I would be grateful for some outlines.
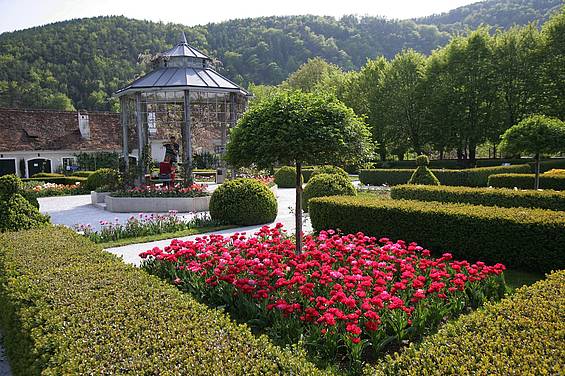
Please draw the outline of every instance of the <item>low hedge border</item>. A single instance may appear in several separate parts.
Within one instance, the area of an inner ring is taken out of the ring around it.
[[[533,189],[535,180],[535,174],[522,174],[509,173],[505,174],[497,174],[489,176],[488,185],[493,187],[504,188]],[[561,175],[544,175],[540,175],[539,186],[542,189],[551,189],[561,191],[565,190],[565,176]]]
[[[501,262],[508,266],[543,272],[565,268],[565,213],[541,209],[505,208],[448,203],[401,200],[379,199],[369,195],[353,197],[333,197],[315,198],[309,201],[310,218],[313,228],[317,231],[324,229],[339,229],[346,233],[355,233],[359,231],[369,235],[382,236],[418,243],[435,251],[450,251],[458,258],[483,261],[492,263]]]
[[[412,345],[403,351],[387,357],[374,368],[367,367],[366,375],[478,375],[506,375],[511,374],[534,375],[557,375],[563,373],[563,362],[565,351],[563,311],[565,313],[565,296],[562,289],[565,284],[565,271],[558,271],[531,286],[522,287],[511,296],[497,303],[487,303],[485,307],[448,324],[437,333],[427,338],[419,345]]]
[[[197,302],[189,295],[103,251],[96,245],[69,229],[58,227],[49,227],[45,229],[0,234],[0,320],[5,336],[5,347],[14,374],[30,375],[41,374],[175,374],[208,375],[214,374],[253,375],[276,374],[317,375],[322,373],[299,354],[291,354],[276,347],[265,337],[254,337],[246,326],[234,324],[222,311],[211,309]]]
[[[537,208],[561,211],[565,211],[565,192],[551,191],[540,191],[532,190],[522,191],[510,189],[477,188],[465,187],[433,186],[413,185],[400,185],[391,188],[391,198],[398,199],[425,201],[434,201],[456,203],[464,203],[476,205],[506,207],[510,208],[514,207]]]
[[[491,167],[476,168],[464,170],[446,170],[431,169],[442,185],[457,186],[486,187],[488,183],[488,177],[495,174],[510,173],[529,173],[530,169],[529,165],[523,165]],[[406,184],[415,170],[409,169],[371,169],[363,170],[359,170],[359,179],[363,185],[393,185]]]

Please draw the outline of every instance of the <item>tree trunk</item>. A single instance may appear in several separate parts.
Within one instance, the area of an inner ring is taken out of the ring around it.
[[[497,157],[497,145],[495,144],[493,144],[493,158],[496,159]]]
[[[475,166],[476,162],[476,146],[474,142],[470,143],[469,144],[469,150],[468,159],[469,167],[471,167]]]
[[[439,150],[439,160],[443,160],[444,158],[444,149],[442,146]]]
[[[539,184],[540,166],[540,154],[538,153],[536,153],[535,157],[536,161],[535,176],[535,184],[534,189],[539,189]]]
[[[302,183],[302,172],[301,162],[296,161],[296,192],[295,215],[295,233],[296,241],[295,239],[296,249],[296,253],[301,255],[302,249],[302,190],[303,192]]]

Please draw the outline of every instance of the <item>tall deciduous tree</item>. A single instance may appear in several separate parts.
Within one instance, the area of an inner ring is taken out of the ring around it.
[[[226,158],[229,163],[237,167],[252,166],[268,169],[276,165],[294,164],[297,170],[296,191],[296,241],[297,251],[300,252],[302,243],[302,197],[301,168],[303,164],[324,164],[355,163],[369,156],[371,152],[370,133],[364,122],[349,108],[332,96],[312,93],[290,92],[281,92],[259,103],[246,112],[231,133],[227,147]]]
[[[338,66],[326,62],[323,58],[316,57],[309,60],[301,66],[284,81],[281,85],[282,88],[286,88],[294,90],[299,90],[304,92],[325,91],[325,89],[333,87],[332,81],[343,74],[341,70]]]
[[[510,128],[503,134],[500,146],[502,150],[511,153],[525,153],[534,154],[536,162],[535,181],[535,189],[539,189],[539,166],[540,156],[544,154],[551,154],[565,151],[565,122],[558,119],[540,115],[533,115],[525,119]]]
[[[552,18],[543,25],[541,49],[543,54],[543,61],[541,69],[541,82],[543,86],[541,101],[543,101],[543,112],[561,119],[565,119],[565,7],[563,7],[560,13]]]
[[[423,138],[422,117],[422,87],[426,57],[412,50],[406,50],[395,56],[386,69],[383,80],[384,105],[389,139],[394,141],[395,147],[401,155],[411,146],[417,154],[421,154],[424,142]]]

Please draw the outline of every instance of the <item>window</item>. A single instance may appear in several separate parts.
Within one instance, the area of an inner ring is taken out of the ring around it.
[[[74,157],[63,157],[62,160],[62,169],[65,171],[69,171],[74,169],[75,166],[76,168],[76,158]]]

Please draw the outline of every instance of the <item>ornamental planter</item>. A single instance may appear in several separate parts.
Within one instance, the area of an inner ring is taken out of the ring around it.
[[[105,202],[105,198],[112,192],[101,192],[91,191],[90,196],[91,194],[91,203],[94,205],[100,204],[104,204]]]
[[[106,206],[106,210],[113,212],[128,212],[137,213],[141,212],[152,213],[167,212],[173,210],[180,212],[201,212],[209,210],[209,204],[211,196],[207,196],[190,198],[168,198],[146,197],[118,197],[106,196],[105,200]]]

